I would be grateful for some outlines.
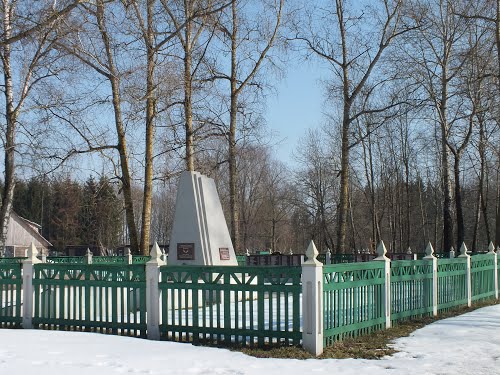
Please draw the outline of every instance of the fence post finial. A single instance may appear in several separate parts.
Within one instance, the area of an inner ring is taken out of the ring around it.
[[[378,257],[373,260],[389,260],[389,258],[387,256],[387,249],[383,241],[380,241],[376,249]]]
[[[459,257],[469,257],[468,250],[466,245],[464,241],[461,246],[459,251],[460,253]]]
[[[413,254],[411,247],[408,247],[407,252],[406,253],[410,255]]]
[[[432,242],[428,242],[428,244],[425,250],[425,254],[426,254],[425,258],[430,257],[434,257],[435,251],[431,243]]]
[[[320,263],[317,259],[317,255],[318,257],[319,253],[315,245],[313,240],[311,240],[308,247],[306,251],[306,255],[308,259],[304,264],[320,264]]]
[[[495,253],[495,247],[492,241],[490,241],[488,249],[489,251],[489,253]]]
[[[147,263],[152,262],[157,263],[162,265],[163,264],[163,260],[161,258],[162,253],[157,242],[155,242],[151,250],[150,255],[151,258],[149,262]]]

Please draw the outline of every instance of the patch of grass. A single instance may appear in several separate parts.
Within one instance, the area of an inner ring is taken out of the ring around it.
[[[463,307],[451,309],[445,312],[440,313],[438,317],[424,317],[400,322],[392,328],[353,338],[349,338],[336,342],[333,346],[325,348],[323,354],[318,358],[322,359],[333,358],[339,359],[352,358],[379,359],[385,356],[393,354],[397,352],[391,345],[395,339],[408,336],[414,331],[434,322],[439,320],[456,316],[484,307],[497,304],[497,300],[487,300],[475,303],[471,308]],[[299,347],[269,347],[267,348],[243,348],[235,349],[248,355],[260,358],[283,358],[306,359],[315,357]]]

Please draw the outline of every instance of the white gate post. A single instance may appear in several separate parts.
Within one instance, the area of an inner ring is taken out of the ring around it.
[[[489,253],[492,257],[493,255],[494,263],[494,281],[495,293],[495,297],[498,301],[499,295],[498,276],[498,261],[497,254],[495,251],[495,247],[492,241],[489,245],[489,250],[488,255]]]
[[[459,258],[466,258],[466,267],[467,277],[466,275],[467,298],[468,302],[467,303],[468,307],[471,307],[472,303],[472,286],[471,281],[472,283],[471,272],[471,258],[469,254],[468,253],[467,254],[468,250],[466,246],[463,242],[460,249],[460,253]]]
[[[156,241],[150,253],[151,260],[146,263],[146,300],[147,322],[147,338],[151,340],[160,340],[160,323],[159,318],[160,314],[159,297],[159,267],[166,263],[161,258],[161,251]]]
[[[326,263],[327,265],[331,265],[332,263],[332,254],[330,249],[328,247],[326,254]]]
[[[323,349],[323,264],[316,259],[318,254],[315,244],[311,241],[306,252],[308,260],[302,264],[302,307],[303,321],[302,344],[304,349],[315,356],[322,355]]]
[[[385,281],[384,296],[384,307],[385,313],[386,329],[391,327],[391,260],[387,256],[387,250],[383,241],[380,241],[377,247],[377,252],[378,256],[372,261],[381,261],[385,262],[384,277]]]
[[[133,259],[130,248],[126,248],[125,251],[124,257],[125,256],[127,260],[127,262],[126,263],[130,265],[131,264],[133,263]]]
[[[92,264],[93,260],[93,254],[89,248],[88,247],[85,256],[84,255],[85,260],[85,264]]]
[[[23,283],[22,287],[23,295],[23,314],[22,325],[24,329],[32,329],[33,305],[34,294],[33,291],[33,282],[34,265],[42,262],[37,258],[38,252],[33,242],[32,242],[27,252],[27,258],[23,262]]]
[[[438,310],[438,260],[435,256],[433,247],[431,243],[429,242],[425,251],[426,256],[422,259],[427,260],[432,262],[432,305],[433,309],[432,312],[433,316],[437,316]]]

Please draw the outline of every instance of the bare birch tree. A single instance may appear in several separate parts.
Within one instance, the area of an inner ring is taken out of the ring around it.
[[[397,37],[413,28],[402,22],[403,1],[380,1],[370,6],[363,4],[349,7],[349,2],[342,0],[335,0],[335,2],[324,1],[315,8],[317,13],[313,12],[308,15],[309,24],[305,26],[305,31],[296,38],[303,40],[312,54],[327,63],[332,69],[335,79],[331,86],[336,89],[330,94],[332,98],[338,93],[341,97],[340,104],[341,142],[340,188],[340,198],[338,212],[337,240],[336,251],[343,254],[346,250],[346,241],[349,207],[349,174],[352,125],[357,118],[373,113],[380,113],[394,107],[396,103],[389,103],[379,108],[366,107],[371,96],[375,95],[379,86],[383,86],[384,77],[377,82],[375,70],[386,50]],[[360,99],[362,91],[369,94]]]
[[[58,5],[52,1],[40,1],[34,4],[30,1],[8,0],[3,0],[0,4],[1,27],[0,56],[3,73],[2,89],[5,100],[5,122],[3,126],[4,138],[4,185],[2,191],[2,200],[0,210],[0,247],[4,249],[7,226],[10,216],[15,187],[16,156],[17,150],[16,138],[23,107],[37,85],[53,76],[50,66],[54,61],[53,51],[54,43],[58,36],[57,30],[61,19],[79,5],[82,1],[68,1]],[[19,63],[16,59],[21,59],[23,64]],[[23,44],[23,48],[17,47]]]

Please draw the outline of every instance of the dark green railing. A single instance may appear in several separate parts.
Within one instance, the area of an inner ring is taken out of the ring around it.
[[[463,306],[468,304],[467,287],[467,267],[466,258],[455,258],[451,259],[438,259],[438,311],[445,310],[457,306]]]
[[[145,291],[146,287],[144,266],[138,265],[99,265],[35,264],[34,269],[34,310],[33,323],[34,327],[51,329],[68,330],[80,330],[142,337],[146,337],[146,311]]]
[[[391,319],[393,323],[406,319],[431,314],[433,310],[432,287],[433,274],[432,261],[424,260],[404,260],[400,261],[395,261],[391,262]]]
[[[472,301],[493,298],[495,297],[495,282],[494,273],[495,271],[494,254],[483,254],[479,255],[475,255],[471,257],[471,277],[472,297]]]
[[[233,343],[253,346],[269,344],[299,345],[302,336],[300,319],[301,267],[263,267],[259,268],[232,266],[217,267],[189,266],[161,266],[161,279],[159,286],[161,294],[161,316],[160,331],[162,340],[187,341],[197,343]]]
[[[5,263],[0,264],[0,327],[7,328],[20,328],[22,321],[21,305],[22,299],[22,264],[14,262],[9,264]]]
[[[323,267],[324,337],[324,344],[328,346],[346,337],[351,337],[379,330],[385,327],[384,293],[385,281],[385,262],[367,262],[363,263],[328,265]]]

